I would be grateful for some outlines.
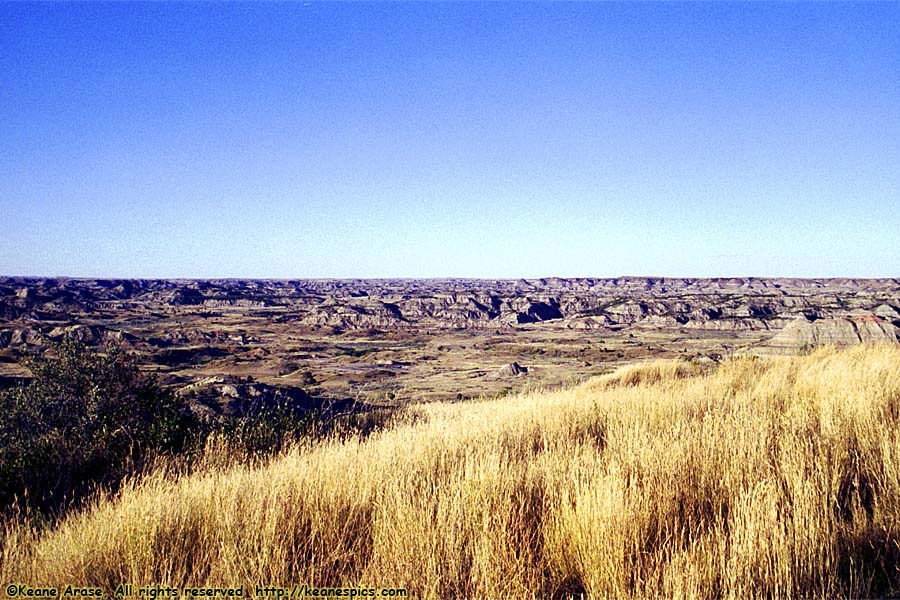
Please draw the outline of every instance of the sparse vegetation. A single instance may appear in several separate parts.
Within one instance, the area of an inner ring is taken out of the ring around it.
[[[16,500],[41,508],[55,508],[84,494],[99,484],[114,484],[150,453],[181,448],[188,434],[188,421],[177,409],[175,399],[158,387],[154,379],[141,373],[132,359],[112,346],[104,353],[95,352],[73,338],[66,338],[49,352],[32,360],[29,366],[34,379],[29,384],[0,393],[0,506],[7,506]]]
[[[378,352],[381,349],[376,347],[358,348],[354,348],[338,346],[336,356],[347,356],[355,358],[359,358],[369,354]]]
[[[163,455],[178,455],[177,462],[187,465],[196,460],[204,446],[211,444],[229,456],[228,463],[255,462],[280,451],[285,443],[339,432],[372,430],[375,422],[386,417],[334,415],[325,420],[321,410],[295,411],[287,397],[239,418],[223,418],[217,421],[202,421],[190,415],[183,403],[194,396],[193,390],[178,398],[159,386],[155,378],[140,371],[134,357],[111,345],[102,353],[69,336],[29,363],[33,378],[32,383],[0,392],[0,512],[17,505],[55,517],[93,492],[114,489],[125,476],[135,476]]]
[[[624,597],[819,598],[893,596],[900,592],[900,349],[888,346],[819,351],[799,358],[734,358],[714,367],[668,363],[634,367],[568,390],[465,403],[423,405],[410,408],[406,420],[371,435],[300,443],[260,466],[232,465],[211,446],[208,467],[180,476],[162,467],[146,478],[130,481],[113,499],[100,501],[49,529],[36,530],[26,521],[8,521],[3,538],[0,580],[51,584],[72,581],[103,585],[164,581],[166,585],[306,581],[321,585],[378,585],[407,587],[416,597]]]

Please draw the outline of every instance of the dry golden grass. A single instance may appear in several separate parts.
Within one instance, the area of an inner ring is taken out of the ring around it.
[[[410,410],[409,421],[363,440],[333,440],[292,450],[262,466],[210,466],[190,476],[175,477],[163,469],[49,530],[35,532],[23,523],[6,524],[0,581],[25,581],[33,584],[86,583],[112,586],[124,582],[172,585],[306,582],[318,586],[406,586],[413,596],[429,598],[564,597],[583,593],[593,598],[718,597],[867,597],[900,593],[900,348],[860,347],[789,359],[735,358],[711,370],[669,363],[638,366],[569,390],[469,403],[423,405]]]

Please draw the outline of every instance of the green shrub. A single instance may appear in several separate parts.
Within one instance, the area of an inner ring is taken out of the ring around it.
[[[235,457],[258,459],[273,455],[281,451],[286,443],[306,437],[316,437],[319,433],[321,415],[319,411],[310,411],[300,415],[285,402],[275,404],[251,415],[229,419],[220,423],[213,429],[214,433],[223,436]]]
[[[7,506],[17,497],[30,505],[42,508],[55,508],[67,501],[75,499],[99,485],[113,485],[155,451],[177,450],[184,442],[188,427],[187,419],[178,409],[174,397],[161,389],[153,378],[140,372],[134,359],[113,347],[102,353],[94,351],[70,337],[29,363],[33,378],[30,384],[5,391],[0,396],[0,505]]]

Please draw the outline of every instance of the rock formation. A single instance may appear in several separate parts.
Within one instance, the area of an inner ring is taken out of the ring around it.
[[[898,332],[896,327],[876,314],[865,314],[838,318],[829,318],[819,319],[800,316],[795,319],[773,337],[756,348],[761,354],[798,354],[822,346],[844,347],[861,343],[898,343]]]
[[[320,407],[320,402],[313,399],[303,390],[299,388],[267,385],[232,376],[217,376],[204,378],[177,391],[178,395],[186,401],[189,409],[201,418],[216,420],[225,417],[253,417],[264,412],[281,411],[289,411],[297,414]]]
[[[523,367],[516,362],[512,362],[501,367],[496,371],[494,375],[499,378],[516,377],[528,374],[528,367]]]

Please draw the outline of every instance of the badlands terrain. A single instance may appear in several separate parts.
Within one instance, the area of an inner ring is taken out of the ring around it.
[[[802,354],[821,344],[843,346],[863,342],[897,343],[900,320],[900,279],[687,279],[653,278],[497,280],[455,279],[389,280],[122,280],[0,277],[0,385],[8,386],[29,378],[25,359],[68,334],[92,345],[116,344],[140,355],[144,368],[157,373],[162,384],[181,392],[199,412],[240,412],[247,399],[281,397],[300,403],[339,403],[393,404],[422,400],[459,400],[571,384],[630,363],[656,358],[675,358],[713,363],[733,354]]]

